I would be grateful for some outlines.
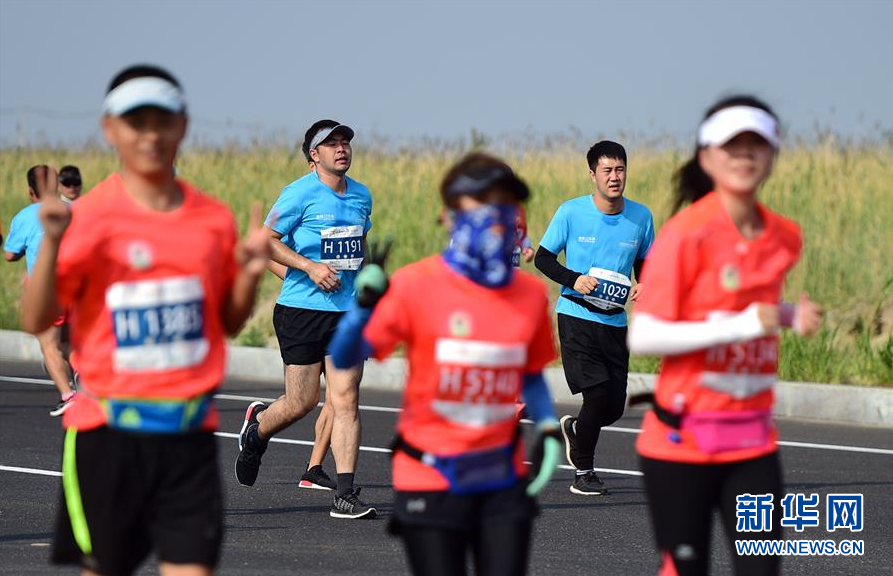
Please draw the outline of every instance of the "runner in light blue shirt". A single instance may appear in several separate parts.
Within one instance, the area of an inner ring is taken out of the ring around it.
[[[28,276],[32,273],[33,269],[44,233],[38,214],[41,198],[44,194],[57,194],[58,176],[54,169],[45,165],[38,165],[28,169],[27,176],[31,204],[20,211],[12,220],[8,236],[4,245],[5,259],[9,262],[19,261],[24,255]],[[44,366],[60,394],[60,401],[49,413],[53,416],[60,416],[72,405],[75,394],[73,388],[75,375],[68,362],[67,336],[63,338],[66,319],[64,314],[47,330],[36,336],[44,359]]]
[[[340,288],[330,291],[323,290],[306,271],[296,268],[288,268],[277,303],[288,307],[341,312],[346,311],[354,298],[353,281],[362,263],[364,238],[371,228],[372,199],[369,190],[362,184],[346,176],[344,178],[346,189],[343,193],[336,192],[323,182],[316,171],[312,171],[284,188],[267,219],[266,225],[281,235],[282,243],[297,254],[310,261],[327,265],[340,282]]]
[[[556,306],[562,361],[568,386],[573,394],[583,393],[583,401],[578,417],[566,415],[560,419],[568,463],[577,470],[570,492],[584,496],[605,495],[607,491],[594,469],[594,455],[601,428],[610,425],[621,417],[625,406],[629,356],[626,340],[627,319],[624,307],[630,301],[635,301],[642,285],[633,283],[632,277],[639,281],[639,272],[653,241],[654,229],[652,216],[647,207],[624,197],[627,158],[625,149],[615,142],[603,141],[594,145],[587,154],[590,177],[595,187],[591,194],[569,200],[560,206],[542,239],[535,258],[535,266],[561,286],[561,295]],[[563,251],[566,256],[566,266],[560,265],[556,256]]]
[[[285,369],[285,395],[268,406],[258,401],[248,407],[240,439],[240,454],[236,463],[236,478],[241,485],[252,486],[258,475],[261,459],[271,437],[300,419],[315,408],[320,396],[320,374],[326,376],[326,402],[316,426],[317,435],[313,455],[321,454],[319,463],[312,461],[298,485],[304,487],[336,489],[330,513],[332,517],[350,519],[375,516],[376,510],[359,500],[359,488],[354,488],[354,477],[360,438],[358,391],[363,366],[340,370],[332,364],[327,348],[341,317],[354,301],[354,279],[364,260],[366,234],[371,228],[372,199],[368,188],[345,175],[351,166],[353,129],[332,120],[321,120],[312,125],[305,135],[303,150],[311,165],[312,172],[283,188],[266,221],[272,244],[272,260],[286,267],[282,290],[274,308],[273,321]],[[336,464],[337,479],[334,483],[321,469],[322,450],[316,449],[328,442],[324,415],[329,405],[331,412],[331,446]]]
[[[632,290],[630,279],[636,264],[643,262],[654,239],[653,219],[650,210],[640,203],[624,198],[621,211],[613,214],[604,213],[596,205],[591,194],[566,201],[559,207],[539,245],[555,255],[565,251],[566,268],[595,277],[600,282],[592,292],[584,296],[571,286],[561,285],[561,295],[556,306],[556,312],[608,325],[621,327],[627,325],[627,316],[623,308]],[[583,302],[592,303],[592,307],[584,307]]]
[[[19,260],[24,256],[29,276],[36,260],[39,246],[44,233],[38,217],[39,199],[32,198],[32,204],[24,208],[15,215],[10,225],[10,229],[4,245],[5,257],[7,261],[11,262]]]

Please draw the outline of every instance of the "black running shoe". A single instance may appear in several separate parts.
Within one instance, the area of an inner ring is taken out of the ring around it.
[[[60,416],[72,406],[76,395],[74,392],[72,392],[61,400],[54,409],[49,412],[50,416],[56,417]]]
[[[603,483],[594,471],[589,471],[581,475],[576,475],[573,483],[570,487],[570,492],[577,494],[586,496],[603,495],[607,494],[608,492]]]
[[[331,479],[324,471],[321,465],[316,465],[306,470],[299,482],[299,488],[326,490],[334,490],[336,487],[336,482]]]
[[[567,460],[568,464],[576,469],[581,468],[573,460],[572,455],[575,451],[576,434],[575,425],[577,418],[567,415],[563,415],[560,420],[560,429],[564,440],[566,460]]]
[[[238,483],[244,486],[254,486],[259,470],[262,456],[267,448],[267,442],[261,441],[258,435],[259,424],[257,415],[267,407],[264,403],[258,401],[250,404],[246,412],[245,420],[239,436],[239,444],[240,452],[235,464],[235,473]]]
[[[375,518],[376,514],[376,509],[366,504],[359,499],[359,495],[361,489],[358,487],[343,495],[335,494],[333,502],[333,506],[330,512],[330,516],[334,518],[356,519],[365,518]]]

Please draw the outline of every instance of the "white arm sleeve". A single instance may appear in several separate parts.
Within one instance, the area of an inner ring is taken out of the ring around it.
[[[758,304],[753,303],[742,312],[718,319],[695,322],[664,321],[646,313],[635,314],[628,335],[629,350],[634,354],[671,356],[708,348],[713,346],[749,340],[768,335],[757,314]]]

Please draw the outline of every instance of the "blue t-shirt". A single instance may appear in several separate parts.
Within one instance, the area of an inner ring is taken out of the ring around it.
[[[628,299],[634,262],[645,259],[654,239],[653,219],[648,207],[624,197],[624,208],[619,214],[607,215],[598,210],[590,194],[567,201],[559,207],[541,241],[540,246],[556,254],[565,251],[567,268],[581,274],[591,273],[599,279],[599,286],[586,299],[590,304],[606,310],[622,308]],[[604,314],[593,311],[561,296],[556,304],[556,312],[612,326],[622,327],[627,325],[626,313]],[[560,293],[582,298],[580,294],[570,288],[562,286]]]
[[[371,228],[372,197],[367,187],[351,178],[346,178],[347,186],[345,194],[341,195],[321,182],[316,172],[312,172],[285,187],[267,217],[266,225],[282,235],[282,242],[302,256],[316,262],[324,262],[339,270],[340,288],[335,292],[327,293],[322,291],[304,271],[288,268],[277,303],[291,307],[327,311],[347,311],[354,297],[354,281],[363,259],[362,239]]]
[[[29,276],[33,269],[44,232],[38,216],[39,204],[31,204],[16,214],[11,223],[9,232],[4,245],[4,250],[9,253],[18,254],[25,253],[26,265]]]

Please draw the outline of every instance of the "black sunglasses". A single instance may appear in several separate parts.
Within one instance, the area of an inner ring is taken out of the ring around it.
[[[82,179],[74,177],[76,178],[63,178],[59,180],[60,184],[66,187],[78,187],[82,186]]]

